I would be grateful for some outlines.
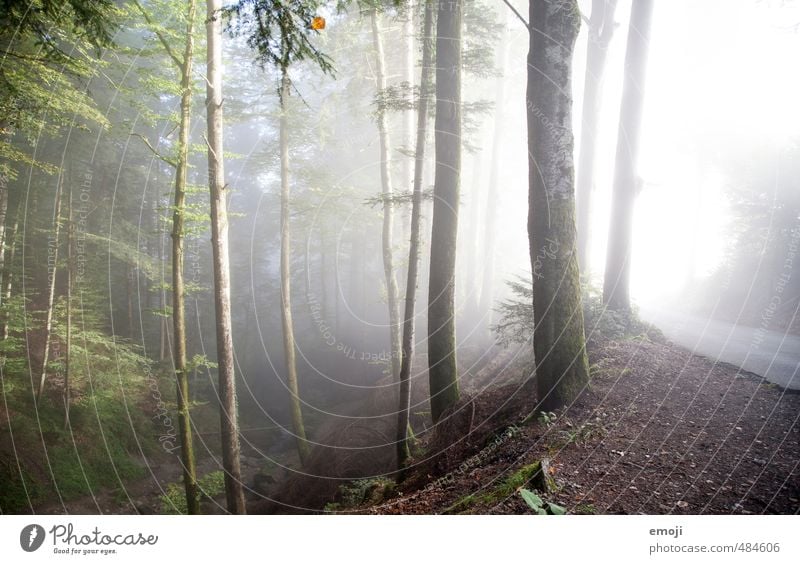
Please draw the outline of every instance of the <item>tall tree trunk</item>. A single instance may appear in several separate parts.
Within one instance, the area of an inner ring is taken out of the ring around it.
[[[74,230],[72,196],[71,183],[68,191],[67,232],[67,254],[66,275],[67,279],[66,288],[66,322],[65,357],[64,388],[64,429],[68,428],[70,423],[71,383],[72,331],[72,292],[74,265]]]
[[[602,102],[602,86],[608,48],[616,25],[614,19],[617,0],[593,0],[591,16],[589,22],[583,102],[581,118],[582,122],[576,190],[578,253],[579,265],[585,277],[590,272],[589,245],[591,238],[591,199],[594,188],[594,174],[598,123]]]
[[[401,360],[401,331],[399,317],[398,287],[395,276],[395,270],[393,252],[393,228],[394,218],[392,198],[393,190],[390,166],[391,162],[391,152],[386,112],[386,108],[379,108],[377,120],[380,142],[382,195],[384,199],[383,208],[382,249],[384,271],[386,286],[389,317],[391,364],[393,382],[399,379]],[[376,84],[378,93],[384,92],[386,88],[386,76],[384,50],[377,10],[373,10],[371,14],[372,32],[376,58]]]
[[[459,395],[455,326],[455,287],[456,253],[461,166],[461,134],[462,130],[461,85],[462,53],[461,37],[464,0],[440,0],[438,6],[436,48],[435,180],[430,259],[430,271],[428,306],[428,326],[429,376],[432,418],[435,424],[445,411],[457,402]]]
[[[215,303],[218,379],[223,467],[225,471],[225,487],[228,512],[235,514],[244,514],[246,509],[241,476],[239,433],[232,333],[230,268],[227,205],[227,195],[224,172],[223,139],[221,13],[222,0],[207,0],[207,87],[208,165],[214,273],[214,299]]]
[[[50,340],[52,326],[57,268],[59,239],[61,219],[61,205],[65,172],[62,168],[59,174],[58,185],[56,193],[54,208],[53,232],[48,240],[47,251],[47,279],[48,283],[47,292],[47,299],[43,340],[43,348],[40,375],[36,395],[37,402],[42,396],[47,376],[47,365],[49,360]]]
[[[494,298],[493,286],[495,274],[495,247],[498,201],[500,196],[499,179],[503,155],[502,148],[504,131],[505,77],[497,80],[495,95],[494,116],[494,126],[489,180],[486,197],[483,247],[483,251],[480,255],[483,259],[483,271],[480,297],[479,310],[484,319],[483,326],[485,331],[491,324]],[[508,65],[510,45],[507,39],[507,27],[508,17],[504,18],[500,42],[503,47],[503,51],[498,60],[500,68],[504,72]]]
[[[408,86],[410,93],[414,83],[415,53],[415,16],[416,8],[414,0],[408,0],[406,8],[407,12],[406,17],[403,23],[402,31],[404,42],[404,81]],[[412,109],[403,110],[403,144],[406,152],[410,151],[415,140],[414,135],[414,113]],[[402,193],[413,188],[414,162],[408,154],[404,154],[403,162]],[[410,239],[410,212],[409,207],[404,205],[401,213],[402,235],[404,239]]]
[[[0,273],[4,272],[5,268],[6,246],[6,225],[9,195],[8,188],[8,177],[0,170]],[[0,304],[2,304],[2,296],[0,296]],[[2,131],[2,126],[0,126],[0,131]]]
[[[571,61],[580,23],[577,0],[530,0],[530,48],[528,59],[527,109],[529,158],[529,209],[528,228],[533,279],[534,321],[534,351],[537,364],[536,376],[540,409],[548,411],[560,407],[576,396],[588,382],[588,363],[586,354],[581,300],[580,277],[576,250],[571,83]]]
[[[181,96],[177,171],[176,169],[172,232],[173,332],[173,352],[177,384],[177,399],[179,426],[181,437],[181,455],[188,514],[196,514],[200,511],[191,428],[189,386],[187,367],[184,279],[183,271],[184,263],[184,222],[187,176],[192,94],[192,72],[194,48],[194,26],[196,10],[196,0],[188,0],[186,42],[181,69]]]
[[[422,199],[422,187],[428,115],[428,97],[432,76],[432,54],[431,35],[433,27],[434,0],[425,0],[425,8],[423,38],[423,51],[416,135],[409,253],[403,326],[398,415],[397,434],[397,448],[398,468],[403,468],[410,455],[408,440],[409,417],[411,396],[410,375],[414,352],[415,313],[419,263],[420,232]]]
[[[7,248],[2,277],[2,288],[0,288],[0,295],[2,298],[2,303],[8,306],[8,303],[12,296],[13,276],[13,270],[16,251],[16,245],[18,234],[19,222],[21,218],[23,200],[20,198],[17,204],[14,218],[14,222],[10,229],[6,229],[5,238]],[[5,341],[9,335],[8,312],[7,311],[0,313],[2,316],[2,327],[0,327],[0,338]]]
[[[296,365],[296,356],[291,305],[291,255],[289,160],[288,141],[289,128],[287,110],[288,98],[290,94],[290,82],[286,68],[282,69],[280,100],[281,111],[280,126],[281,199],[281,254],[280,258],[281,276],[281,305],[284,351],[291,406],[291,416],[298,453],[302,464],[305,465],[310,454],[310,448],[306,435],[301,406]]]
[[[603,290],[604,303],[611,309],[625,311],[630,310],[630,272],[633,211],[638,185],[636,170],[640,143],[640,129],[643,106],[649,36],[653,5],[652,0],[633,0],[626,51],[624,78],[617,143],[612,206]]]

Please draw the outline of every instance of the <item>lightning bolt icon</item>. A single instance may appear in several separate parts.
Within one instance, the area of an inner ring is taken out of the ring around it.
[[[33,527],[30,532],[29,545],[29,549],[33,544],[34,540],[37,538],[38,534],[38,527]]]

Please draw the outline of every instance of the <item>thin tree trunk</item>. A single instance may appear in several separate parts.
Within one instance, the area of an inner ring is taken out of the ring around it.
[[[172,235],[173,353],[177,384],[177,405],[182,448],[181,455],[188,514],[197,514],[200,510],[193,449],[189,400],[189,387],[187,365],[184,286],[184,219],[185,207],[192,94],[192,72],[194,48],[194,26],[196,10],[196,0],[188,0],[188,21],[186,33],[186,43],[181,69],[181,96],[177,170],[176,170]]]
[[[391,152],[386,112],[386,108],[381,108],[378,113],[377,122],[379,132],[381,159],[381,173],[382,195],[384,199],[383,208],[382,250],[389,316],[391,364],[393,382],[399,379],[401,359],[401,335],[399,317],[398,287],[395,276],[395,270],[393,252],[393,226],[394,218],[392,198],[393,192],[390,164]],[[377,10],[373,10],[371,14],[372,32],[376,58],[376,86],[379,93],[383,92],[386,88],[386,76],[384,50]]]
[[[633,0],[626,51],[624,79],[617,144],[611,218],[603,288],[604,302],[610,309],[627,312],[630,308],[630,280],[631,242],[634,204],[638,186],[636,170],[640,143],[640,129],[643,106],[647,55],[649,44],[649,34],[653,5],[652,0]]]
[[[408,86],[410,93],[414,83],[415,51],[415,17],[416,8],[414,0],[408,0],[406,8],[406,18],[403,22],[402,31],[404,42],[404,81]],[[411,150],[414,139],[414,113],[412,109],[403,110],[403,144],[406,152]],[[405,153],[402,160],[403,164],[403,172],[401,193],[413,188],[414,161]],[[401,215],[401,231],[403,239],[406,240],[410,238],[410,210],[408,206],[403,205]]]
[[[14,261],[15,257],[19,223],[22,211],[22,199],[20,198],[15,211],[14,222],[10,230],[6,230],[5,237],[8,247],[2,274],[2,287],[0,291],[2,298],[2,303],[8,307],[12,294]],[[0,337],[5,341],[9,336],[8,311],[2,312],[2,328],[0,328]]]
[[[246,509],[241,476],[239,434],[232,334],[230,269],[226,189],[224,173],[223,140],[221,13],[222,0],[207,0],[207,90],[208,164],[214,272],[214,288],[217,352],[223,467],[225,471],[225,487],[228,512],[235,514],[244,514]]]
[[[4,272],[5,266],[6,229],[6,225],[9,195],[8,190],[8,177],[0,171],[0,273]],[[0,304],[2,304],[2,296],[0,296]],[[2,131],[1,125],[0,127],[0,131]]]
[[[594,188],[594,171],[596,158],[598,122],[602,103],[602,87],[608,49],[615,27],[614,17],[617,0],[593,0],[588,32],[586,67],[585,71],[581,135],[576,190],[578,250],[580,267],[585,277],[590,271],[589,244],[591,237],[591,199]]]
[[[281,255],[280,259],[281,273],[281,304],[284,350],[291,406],[291,415],[297,448],[301,464],[305,465],[310,454],[310,448],[306,435],[301,406],[296,365],[296,356],[291,305],[291,263],[290,198],[289,169],[287,101],[290,91],[290,82],[286,68],[282,69],[280,102],[281,108],[280,131],[281,193]]]
[[[66,274],[67,278],[66,291],[66,331],[65,354],[64,391],[64,408],[65,412],[64,429],[68,428],[70,423],[71,383],[71,356],[72,334],[72,297],[74,248],[74,231],[72,197],[71,183],[68,191],[67,246],[67,257]]]
[[[459,396],[455,325],[455,287],[456,255],[461,167],[461,113],[461,84],[462,50],[461,40],[463,9],[463,0],[440,0],[438,7],[436,49],[435,181],[430,260],[430,274],[428,304],[428,347],[431,412],[434,423],[438,422],[442,414],[457,402]]]
[[[468,201],[469,219],[466,231],[467,239],[467,265],[464,285],[466,292],[462,291],[462,295],[465,294],[465,310],[468,323],[472,326],[477,318],[477,313],[479,302],[480,285],[479,272],[480,267],[478,263],[480,214],[481,208],[480,204],[482,163],[484,153],[481,147],[474,155],[472,160],[473,166],[471,173],[472,179]]]
[[[484,328],[488,328],[492,320],[494,296],[493,288],[495,273],[495,245],[498,202],[500,197],[499,178],[503,155],[501,148],[503,143],[504,127],[504,113],[506,77],[497,80],[495,96],[494,117],[494,125],[489,182],[486,196],[483,249],[481,255],[483,259],[483,271],[480,297],[479,310],[484,320],[482,324]],[[510,45],[507,39],[507,16],[503,23],[503,30],[501,35],[500,44],[504,45],[502,54],[499,59],[501,70],[505,72],[508,64]]]
[[[585,345],[575,227],[574,182],[571,82],[571,61],[580,23],[577,0],[530,0],[530,49],[528,57],[527,109],[529,159],[529,214],[528,225],[533,282],[534,320],[534,346],[539,405],[542,410],[551,411],[572,400],[588,382],[588,364]]]
[[[128,328],[128,337],[132,339],[134,338],[134,313],[133,298],[134,276],[134,269],[133,265],[129,264],[127,266],[126,289],[127,306]]]
[[[328,264],[326,241],[327,241],[326,234],[325,223],[321,221],[318,232],[319,234],[320,272],[319,277],[320,282],[321,308],[322,319],[329,323],[331,319],[329,300],[329,292],[327,280]]]
[[[428,111],[428,95],[430,87],[432,70],[432,54],[431,35],[433,27],[434,0],[425,0],[425,9],[423,39],[423,51],[416,135],[409,254],[404,315],[403,322],[402,351],[397,432],[397,448],[398,468],[403,468],[410,455],[408,439],[410,403],[411,399],[410,376],[414,353],[415,310],[418,281],[420,237],[423,171],[425,156],[425,143],[427,131]]]
[[[48,257],[47,261],[48,267],[47,278],[48,282],[46,311],[43,338],[43,348],[40,375],[36,395],[37,402],[41,397],[47,377],[47,365],[49,360],[50,338],[52,326],[57,268],[59,239],[61,218],[61,204],[65,174],[63,168],[59,174],[58,184],[54,208],[54,218],[52,238],[48,238]]]

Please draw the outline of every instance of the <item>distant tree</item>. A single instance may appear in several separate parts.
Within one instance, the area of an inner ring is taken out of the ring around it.
[[[646,70],[653,5],[653,0],[634,0],[632,5],[626,51],[625,68],[617,144],[611,215],[603,288],[603,301],[609,308],[619,311],[630,310],[630,293],[631,243],[634,205],[640,182],[637,173],[637,164],[640,146],[641,119],[644,101]]]
[[[505,129],[504,108],[506,92],[506,80],[501,78],[497,80],[495,93],[493,133],[490,171],[485,200],[485,214],[483,246],[480,256],[483,261],[482,270],[482,279],[480,295],[479,310],[483,315],[488,317],[486,327],[491,324],[492,306],[494,301],[495,249],[498,204],[501,196],[500,179],[504,155],[502,150]],[[508,16],[506,11],[500,38],[500,44],[504,44],[502,52],[498,53],[497,62],[499,69],[503,70],[507,68],[509,55],[510,43],[507,38],[507,24]]]
[[[386,288],[390,335],[391,369],[393,381],[398,380],[401,370],[401,331],[398,290],[396,278],[393,249],[394,215],[392,197],[394,193],[391,170],[391,146],[387,116],[387,108],[382,104],[378,104],[376,119],[379,134],[380,150],[381,194],[383,202],[382,250],[384,273]],[[383,40],[379,18],[380,14],[378,7],[372,6],[369,11],[375,55],[375,76],[378,95],[386,91],[387,79]]]
[[[529,162],[529,205],[528,228],[533,279],[534,347],[539,404],[542,410],[550,410],[560,407],[576,396],[586,384],[589,376],[582,315],[580,279],[576,248],[571,81],[572,56],[580,22],[577,0],[530,0],[530,48],[528,56],[527,111]]]
[[[419,266],[421,215],[423,199],[422,187],[428,119],[429,94],[431,90],[433,69],[433,52],[432,37],[435,12],[434,0],[424,0],[424,19],[422,37],[422,67],[420,73],[420,96],[417,111],[417,126],[416,133],[409,254],[403,322],[402,347],[402,358],[400,374],[400,386],[397,434],[397,447],[398,467],[402,468],[410,455],[408,440],[409,417],[411,396],[410,376],[414,353],[415,313]]]
[[[461,175],[462,131],[462,99],[461,95],[462,43],[461,37],[463,8],[463,0],[441,0],[438,5],[436,41],[436,65],[435,170],[428,306],[428,349],[431,410],[433,421],[437,422],[445,411],[457,402],[459,395],[458,372],[456,356],[455,317],[455,273],[459,199]]]
[[[616,25],[614,18],[617,0],[593,0],[591,16],[588,21],[588,34],[582,111],[581,116],[581,135],[576,188],[578,251],[579,264],[584,275],[588,275],[590,267],[588,250],[590,238],[591,222],[591,199],[594,187],[596,144],[599,117],[602,104],[602,88],[608,50]]]
[[[288,140],[289,130],[287,102],[291,92],[291,81],[288,73],[291,65],[307,60],[311,62],[324,73],[333,73],[332,60],[315,47],[310,38],[324,28],[324,22],[316,12],[326,2],[319,0],[303,2],[284,3],[279,0],[240,0],[237,4],[228,9],[227,14],[232,18],[232,28],[235,33],[246,35],[249,46],[255,50],[258,62],[264,67],[273,67],[280,71],[279,97],[281,110],[280,127],[281,227],[281,310],[284,351],[293,427],[298,453],[303,464],[308,460],[310,449],[306,436],[301,406],[296,364],[296,347],[291,306],[291,256],[289,155]]]
[[[246,511],[241,474],[238,417],[232,334],[230,273],[227,198],[228,191],[225,183],[223,145],[223,125],[221,7],[223,0],[207,0],[207,59],[206,72],[207,86],[208,168],[211,215],[217,350],[223,467],[225,471],[225,486],[228,512],[243,515]]]

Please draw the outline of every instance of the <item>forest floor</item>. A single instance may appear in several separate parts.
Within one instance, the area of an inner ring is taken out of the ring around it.
[[[391,514],[468,513],[522,514],[531,512],[518,493],[530,477],[531,464],[547,458],[552,487],[541,496],[575,514],[797,514],[800,510],[800,394],[782,389],[736,367],[702,358],[657,336],[590,343],[592,383],[575,403],[555,413],[540,414],[524,426],[520,424],[533,407],[531,387],[517,382],[501,384],[482,378],[479,386],[473,386],[447,424],[423,437],[417,460],[400,483],[360,481],[362,490],[346,504],[328,505],[327,511]],[[169,485],[180,479],[180,467],[175,457],[162,456],[147,463],[147,477],[63,504],[54,501],[37,508],[36,513],[159,513],[163,508],[163,496]],[[244,479],[250,484],[263,465],[256,452],[243,452]],[[204,502],[204,512],[223,513],[221,495]],[[218,467],[211,456],[198,463],[200,477]]]
[[[715,363],[659,338],[644,338],[610,341],[590,351],[593,377],[590,388],[572,405],[554,414],[541,415],[535,423],[491,435],[476,433],[478,440],[467,438],[435,464],[421,463],[397,489],[404,492],[375,504],[363,504],[357,511],[400,514],[459,513],[519,514],[531,512],[517,491],[527,478],[524,471],[537,460],[549,459],[554,488],[541,496],[574,514],[797,514],[800,507],[800,394],[782,389],[732,365]],[[520,389],[514,385],[474,398],[477,413],[492,413],[499,402],[514,403]],[[496,420],[486,428],[498,428]]]

